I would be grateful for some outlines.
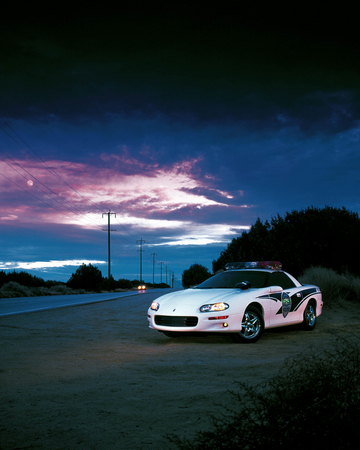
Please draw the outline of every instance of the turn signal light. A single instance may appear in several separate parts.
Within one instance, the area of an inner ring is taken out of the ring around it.
[[[220,316],[216,317],[209,317],[208,320],[224,320],[228,318],[230,316]]]

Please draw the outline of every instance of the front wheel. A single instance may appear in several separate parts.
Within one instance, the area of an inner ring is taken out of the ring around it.
[[[309,302],[306,307],[304,313],[303,327],[304,329],[309,331],[313,330],[316,324],[316,311],[315,306],[313,302]]]
[[[253,343],[259,340],[263,333],[264,329],[264,322],[263,317],[260,311],[255,307],[249,306],[245,312],[241,323],[242,327],[240,332],[232,335],[233,340],[236,342]]]

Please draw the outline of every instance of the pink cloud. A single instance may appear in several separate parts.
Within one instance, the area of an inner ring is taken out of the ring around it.
[[[18,216],[11,214],[8,216],[6,216],[0,217],[0,220],[7,221],[13,221],[18,219]]]
[[[204,159],[200,157],[179,161],[172,166],[159,168],[157,163],[146,158],[146,162],[133,158],[127,148],[123,148],[120,154],[102,154],[100,160],[107,163],[105,167],[82,163],[52,160],[40,165],[35,161],[17,160],[19,168],[26,168],[28,173],[26,177],[8,167],[7,173],[13,182],[19,185],[12,184],[12,200],[4,210],[3,220],[25,223],[47,223],[66,224],[79,227],[101,229],[104,224],[100,213],[110,210],[118,213],[120,219],[135,227],[148,227],[151,219],[156,217],[156,227],[168,229],[171,223],[181,231],[190,226],[182,220],[191,217],[194,222],[201,212],[202,221],[206,216],[206,211],[210,212],[211,208],[229,208],[227,201],[233,197],[227,192],[214,189],[211,185],[212,177],[196,179],[197,169]],[[33,182],[32,187],[26,184],[30,175]],[[143,153],[146,157],[150,150],[144,146]],[[206,236],[201,236],[202,242],[208,242]],[[15,213],[13,207],[14,201],[18,207]],[[9,188],[10,182],[6,179],[4,183]],[[181,225],[177,224],[176,217],[180,218]],[[225,224],[224,229],[230,228]]]

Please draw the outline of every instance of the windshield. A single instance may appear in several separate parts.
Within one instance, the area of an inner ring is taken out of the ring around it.
[[[238,271],[233,271],[223,272],[216,275],[208,279],[202,283],[197,286],[200,289],[223,288],[235,288],[235,285],[244,281],[250,282],[252,288],[260,288],[268,286],[268,281],[270,273],[268,272],[256,270],[242,270]]]

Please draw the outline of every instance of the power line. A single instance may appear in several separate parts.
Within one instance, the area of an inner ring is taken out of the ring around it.
[[[1,175],[9,181],[15,185],[19,188],[26,192],[38,200],[42,202],[49,207],[54,209],[62,214],[64,213],[59,210],[58,210],[41,199],[32,193],[25,189],[9,178],[5,175],[1,173],[0,174]]]
[[[88,199],[81,194],[74,188],[70,185],[58,174],[57,174],[55,170],[51,169],[45,161],[28,145],[10,125],[1,117],[2,120],[12,131],[31,151],[37,157],[38,161],[41,165],[44,168],[48,171],[54,176],[60,180],[68,187],[78,195],[93,206],[100,210],[97,206]],[[5,133],[21,148],[31,157],[36,161],[33,155],[29,153],[27,149],[20,144],[6,131],[1,127],[0,128],[4,133]]]
[[[41,185],[45,188],[48,189],[49,192],[44,191],[41,187],[36,184],[32,184],[32,186],[36,186],[34,187],[39,190],[49,197],[53,200],[61,205],[71,212],[74,213],[74,211],[67,206],[66,206],[65,202],[63,202],[54,197],[58,196],[57,195],[53,190],[48,187],[20,165],[16,162],[13,163],[17,165],[18,166],[33,179],[35,180]],[[29,182],[29,178],[26,177],[22,174],[11,164],[7,161],[1,156],[0,157],[6,165],[7,165],[17,173],[23,178],[25,179],[27,183]],[[0,150],[1,152],[11,159],[13,159],[13,158],[1,149]],[[74,208],[76,207],[69,202],[67,200],[66,203],[71,204],[69,205]],[[24,190],[28,193],[30,191]],[[54,196],[50,195],[51,192]],[[83,212],[79,210],[80,214],[81,213]]]
[[[35,161],[39,164],[52,175],[65,184],[69,188],[92,206],[101,211],[99,207],[94,203],[92,202],[69,184],[38,155],[5,120],[1,116],[1,119],[4,123],[23,143],[36,157],[36,158],[2,127],[0,125],[0,129],[6,134]],[[12,157],[2,149],[0,149],[5,156],[26,173],[30,177],[35,180],[49,192],[42,190],[35,182],[35,187],[40,190],[46,195],[74,214],[78,215],[83,214],[83,209],[79,208],[68,200],[62,201],[55,192],[31,173]],[[11,164],[3,158],[0,157],[4,162],[27,181],[29,180],[22,174]],[[32,194],[31,195],[35,198],[41,201],[50,207],[61,213],[63,213],[58,209],[53,207],[36,196]],[[103,225],[94,219],[90,218],[88,219],[97,225]],[[131,235],[117,219],[118,223],[130,237]],[[7,177],[4,177],[15,185],[21,187],[18,184]],[[118,235],[128,243],[130,242],[122,235]],[[22,188],[25,192],[30,193],[30,192]]]
[[[28,182],[29,178],[37,181],[33,185],[44,194],[74,215],[78,216],[82,215],[84,210],[71,202],[67,200],[63,200],[56,192],[36,177],[26,168],[17,161],[10,155],[0,148],[0,150],[6,158],[0,157],[9,167]],[[12,127],[1,117],[0,117],[3,122],[24,145],[18,142],[10,133],[0,126],[0,129],[6,134],[39,165],[53,176],[59,180],[65,185],[93,207],[100,211],[100,208],[68,183],[38,155]],[[121,223],[116,216],[116,213],[108,213],[102,213],[102,217],[107,214],[110,219],[110,214],[114,214],[117,222],[122,228],[126,235],[118,233],[117,230],[110,230],[115,232],[114,237],[116,241],[122,240],[129,245],[133,245],[125,236],[135,237]],[[0,174],[6,179],[22,190],[47,206],[57,211],[63,215],[69,218],[69,216],[59,209],[40,198],[18,184],[5,175],[1,173]],[[141,274],[139,278],[142,278],[142,255],[143,251],[142,244],[146,242],[141,238],[140,243]],[[94,219],[88,216],[89,220],[98,225],[103,225]],[[109,249],[109,281],[110,279],[110,248]],[[108,247],[110,247],[110,238],[108,237]],[[110,227],[108,224],[108,234]],[[24,173],[21,173],[21,169]]]

